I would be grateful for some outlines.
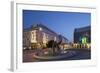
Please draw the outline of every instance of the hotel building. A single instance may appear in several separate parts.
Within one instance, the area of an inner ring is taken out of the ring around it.
[[[41,48],[45,48],[47,43],[49,42],[47,41],[53,40],[57,42],[60,42],[58,41],[62,40],[61,45],[62,46],[64,47],[62,48],[67,48],[68,40],[69,39],[67,39],[63,36],[56,33],[47,27],[41,24],[35,24],[30,27],[23,30],[23,47],[26,48],[26,47],[32,49]],[[60,35],[61,38],[59,38]]]

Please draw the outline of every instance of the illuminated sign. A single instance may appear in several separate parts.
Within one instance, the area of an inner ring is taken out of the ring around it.
[[[84,37],[82,39],[82,44],[86,44],[87,43],[87,39],[88,38]]]

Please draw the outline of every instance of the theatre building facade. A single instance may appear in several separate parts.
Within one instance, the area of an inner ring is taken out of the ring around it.
[[[53,40],[57,42],[60,42],[58,41],[62,40],[62,44],[63,48],[67,48],[68,40],[69,39],[67,39],[63,36],[56,33],[47,27],[41,24],[35,24],[30,27],[23,30],[23,47],[24,49],[28,48],[31,49],[42,48],[46,48],[46,43],[47,45],[48,41]],[[60,35],[61,38],[59,38]]]

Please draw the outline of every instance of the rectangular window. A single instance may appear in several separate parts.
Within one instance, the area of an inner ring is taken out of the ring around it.
[[[31,32],[31,43],[36,43],[37,42],[36,39],[36,30],[32,31]]]

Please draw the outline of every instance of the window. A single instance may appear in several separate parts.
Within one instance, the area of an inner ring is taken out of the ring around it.
[[[46,43],[46,33],[43,33],[43,43]]]
[[[55,35],[54,40],[55,42],[57,39]]]
[[[42,31],[42,28],[40,26],[39,30]]]
[[[36,43],[36,30],[32,30],[34,31],[31,31],[31,43]]]

